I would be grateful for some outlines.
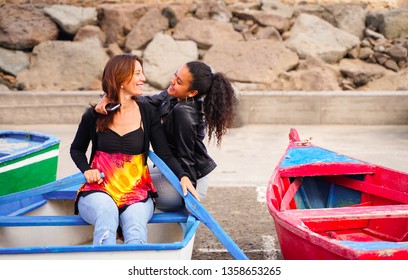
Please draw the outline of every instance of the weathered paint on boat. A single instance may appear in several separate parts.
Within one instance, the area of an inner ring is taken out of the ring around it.
[[[58,160],[60,139],[56,137],[44,134],[34,132],[14,131],[0,131],[0,180],[1,184],[0,191],[0,195],[4,195],[25,190],[52,182],[56,180]]]
[[[309,141],[301,141],[296,130],[292,129],[289,136],[289,145],[271,177],[267,189],[267,203],[269,211],[274,220],[276,230],[283,257],[289,259],[408,259],[408,174],[377,165],[365,162],[312,145]]]

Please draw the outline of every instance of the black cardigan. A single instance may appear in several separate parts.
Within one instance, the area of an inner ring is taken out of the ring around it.
[[[144,136],[144,146],[143,151],[146,155],[151,144],[154,151],[169,167],[176,175],[180,179],[184,176],[190,177],[188,173],[183,170],[177,160],[173,155],[170,150],[157,113],[155,109],[151,105],[146,102],[141,101],[137,101],[141,114],[143,124]],[[70,148],[70,154],[72,159],[81,172],[84,172],[90,169],[90,165],[97,149],[96,140],[96,120],[98,115],[95,111],[93,107],[89,107],[83,115],[74,139]],[[92,142],[92,146],[91,155],[89,161],[87,160],[86,153],[90,142]]]

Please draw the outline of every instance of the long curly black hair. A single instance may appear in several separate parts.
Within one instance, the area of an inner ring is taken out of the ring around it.
[[[187,62],[186,64],[192,76],[192,80],[190,86],[190,90],[197,90],[198,92],[195,98],[204,98],[203,103],[203,109],[207,132],[210,141],[215,137],[218,146],[220,145],[223,136],[234,120],[237,111],[238,99],[230,82],[224,74],[220,72],[213,73],[210,67],[205,63],[198,61]]]

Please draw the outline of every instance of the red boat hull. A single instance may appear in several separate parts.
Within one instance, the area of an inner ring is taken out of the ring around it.
[[[274,222],[283,258],[295,260],[315,260],[394,259],[403,260],[408,259],[408,174],[376,165],[367,163],[314,146],[308,141],[300,141],[296,130],[291,129],[289,147],[283,156],[269,182],[266,195],[268,208]]]

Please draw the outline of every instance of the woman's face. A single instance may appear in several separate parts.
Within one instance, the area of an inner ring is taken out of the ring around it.
[[[142,95],[143,89],[143,85],[146,80],[145,76],[144,76],[142,67],[139,61],[135,61],[135,70],[131,79],[128,83],[126,81],[122,84],[124,93],[127,93],[133,96],[138,96]]]
[[[192,76],[187,66],[185,65],[184,65],[172,76],[171,80],[170,85],[167,91],[168,91],[169,95],[176,97],[179,101],[184,100],[189,97],[193,97],[196,93],[196,91],[191,91],[190,88],[190,84],[192,80]]]

